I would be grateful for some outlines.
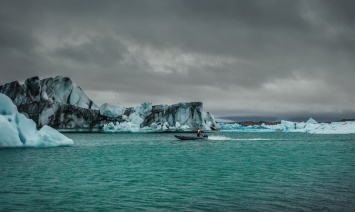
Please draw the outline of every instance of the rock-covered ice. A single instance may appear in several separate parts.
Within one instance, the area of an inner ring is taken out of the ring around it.
[[[69,79],[68,77],[58,76],[54,78],[48,78],[41,80],[37,77],[34,77],[26,79],[24,84],[20,85],[17,81],[11,82],[0,86],[0,92],[10,97],[15,105],[26,105],[31,104],[37,102],[42,102],[47,101],[51,103],[69,104],[77,107],[89,109],[99,109],[97,105],[91,101],[83,90]]]
[[[25,117],[23,114],[19,113],[16,106],[12,102],[10,98],[5,95],[1,94],[0,95],[0,147],[46,147],[63,146],[72,145],[73,141],[49,126],[43,126],[39,131],[36,129],[36,125],[34,121]]]
[[[213,130],[217,129],[216,123],[212,114],[203,111],[203,107],[201,102],[181,103],[168,106],[168,105],[153,105],[147,102],[133,108],[126,109],[120,121],[112,122],[104,125],[103,130],[106,132],[149,132],[172,131],[191,131],[200,128],[204,130]]]
[[[183,130],[194,130],[199,127],[205,130],[213,130],[217,129],[216,123],[213,116],[209,113],[203,111],[202,102],[194,102],[182,103],[171,105],[152,105],[152,103],[144,103],[135,107],[126,108],[118,105],[103,104],[100,108],[91,100],[87,96],[84,91],[67,77],[57,76],[58,77],[43,79],[41,80],[37,77],[33,77],[26,80],[24,84],[20,85],[17,81],[0,85],[0,92],[10,97],[18,108],[18,111],[34,121],[38,128],[47,125],[62,131],[94,131],[123,132],[154,131]]]

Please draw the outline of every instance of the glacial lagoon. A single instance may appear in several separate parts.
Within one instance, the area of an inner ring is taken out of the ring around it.
[[[92,133],[65,133],[66,136],[74,141],[74,145],[68,147],[46,148],[14,148],[0,149],[0,211],[112,211],[116,210],[131,211],[238,211],[355,211],[355,134],[335,135],[319,135],[315,134],[271,132],[267,133],[216,132],[208,134],[210,139],[206,141],[179,141],[170,133],[118,133],[114,134]]]

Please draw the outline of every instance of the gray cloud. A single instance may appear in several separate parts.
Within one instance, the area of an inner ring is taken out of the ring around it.
[[[96,37],[88,42],[84,42],[80,44],[76,45],[66,44],[56,49],[53,54],[52,57],[70,61],[75,63],[79,63],[80,65],[91,64],[95,64],[102,67],[111,66],[115,65],[118,62],[123,59],[123,55],[127,51],[124,45],[118,40],[114,39],[110,37]]]
[[[15,80],[20,80],[37,75],[42,78],[60,75],[68,76],[88,92],[92,99],[100,104],[106,102],[128,105],[138,104],[143,101],[150,101],[156,104],[183,101],[204,101],[206,109],[218,116],[260,116],[285,117],[289,115],[300,117],[313,114],[332,118],[354,114],[355,97],[352,95],[355,91],[353,80],[355,76],[353,56],[355,52],[355,16],[351,9],[355,6],[353,2],[344,0],[336,1],[238,1],[234,0],[212,1],[168,1],[164,0],[142,1],[38,1],[1,1],[0,16],[0,84]]]

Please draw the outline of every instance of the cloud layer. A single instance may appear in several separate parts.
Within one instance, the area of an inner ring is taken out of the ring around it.
[[[239,117],[246,116],[257,116],[278,118],[289,117],[313,116],[339,118],[348,117],[355,114],[355,87],[353,81],[355,77],[355,15],[351,8],[355,8],[355,2],[342,0],[338,1],[247,1],[227,0],[217,1],[201,0],[191,1],[187,0],[177,1],[164,0],[142,1],[39,1],[12,1],[2,1],[0,12],[0,84],[15,80],[22,80],[36,75],[42,78],[60,75],[68,76],[85,90],[92,99],[99,104],[106,102],[129,106],[148,101],[158,104],[169,104],[185,101],[203,101],[205,109],[219,116]]]

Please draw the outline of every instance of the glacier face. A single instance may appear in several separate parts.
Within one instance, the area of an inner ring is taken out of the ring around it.
[[[34,121],[25,117],[23,114],[19,113],[16,107],[13,103],[10,98],[3,94],[0,94],[0,147],[50,147],[68,145],[72,145],[73,141],[49,126],[43,126],[39,131],[36,129],[36,125]]]
[[[152,103],[143,103],[135,107],[127,108],[117,105],[103,104],[100,108],[86,95],[84,91],[67,77],[58,76],[54,78],[49,78],[41,80],[38,77],[28,78],[22,86],[17,81],[5,84],[0,86],[0,92],[10,97],[18,108],[19,112],[30,118],[40,127],[47,125],[63,131],[98,131],[121,132],[152,131],[179,130],[194,130],[199,127],[205,130],[217,130],[217,125],[212,114],[203,111],[203,106],[201,102],[181,103],[173,105],[152,105]]]

